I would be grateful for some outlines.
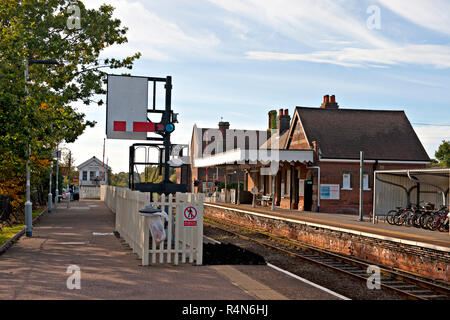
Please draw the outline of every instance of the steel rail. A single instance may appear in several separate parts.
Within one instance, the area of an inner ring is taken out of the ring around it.
[[[253,242],[296,258],[302,259],[329,269],[333,271],[345,274],[362,281],[367,281],[367,277],[371,275],[367,273],[367,268],[374,265],[373,263],[365,262],[334,253],[304,244],[294,240],[284,239],[268,233],[241,226],[232,225],[209,218],[204,223],[208,226],[219,229],[242,239]],[[436,284],[375,265],[380,269],[380,273],[387,278],[381,280],[380,286],[385,289],[405,296],[409,299],[416,300],[426,300],[450,297],[450,289]],[[254,234],[266,237],[266,238],[289,248],[293,247],[306,253],[313,253],[311,254],[300,254],[266,242],[262,240],[253,238],[247,235],[230,230],[229,228],[236,229],[247,230],[247,234]]]

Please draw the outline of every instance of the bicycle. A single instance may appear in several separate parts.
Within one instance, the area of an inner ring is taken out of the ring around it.
[[[397,224],[394,221],[396,216],[402,213],[404,209],[401,207],[396,207],[396,209],[391,210],[387,213],[386,217],[386,221],[390,224],[393,225]]]
[[[443,209],[442,211],[438,218],[436,219],[435,224],[435,230],[437,230],[441,232],[449,232],[449,220],[450,220],[448,216],[449,212],[449,210],[447,207],[444,211]]]

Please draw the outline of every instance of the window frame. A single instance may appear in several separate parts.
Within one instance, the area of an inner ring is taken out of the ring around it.
[[[348,191],[354,190],[353,189],[353,173],[350,171],[342,171],[341,174],[341,190]],[[348,173],[349,177],[348,188],[344,185],[344,175],[347,175]]]
[[[371,188],[370,182],[371,182],[370,178],[370,174],[368,172],[364,172],[363,175],[363,191],[369,191],[373,190]],[[364,183],[365,181],[364,177],[366,177],[367,175],[367,187],[366,189],[366,184]]]

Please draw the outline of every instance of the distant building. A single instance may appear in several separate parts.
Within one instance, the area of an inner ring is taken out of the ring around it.
[[[191,161],[194,162],[201,159],[205,153],[213,156],[216,154],[236,149],[242,144],[241,148],[249,148],[249,137],[255,136],[255,144],[254,148],[258,149],[260,145],[267,140],[267,131],[247,130],[238,130],[230,129],[230,123],[221,121],[218,125],[218,128],[200,128],[194,125],[190,146],[191,156]],[[245,182],[245,173],[242,171],[236,171],[234,168],[225,166],[204,166],[198,167],[194,164],[186,168],[185,176],[187,177],[186,181],[182,181],[179,177],[181,173],[181,169],[177,169],[177,183],[186,183],[188,186],[188,190],[197,193],[210,193],[216,191],[216,182],[221,183],[230,183]],[[194,186],[194,181],[199,181],[198,186]],[[243,138],[241,142],[239,138]]]
[[[95,156],[80,164],[77,168],[79,172],[79,186],[98,186],[103,184],[107,184],[108,178],[108,172],[111,168],[98,159]]]
[[[222,181],[224,174],[219,170],[226,167],[227,172],[234,171],[234,180],[238,175],[240,181],[244,181],[244,190],[258,190],[260,194],[271,196],[275,193],[275,205],[282,208],[304,211],[317,211],[343,213],[357,213],[359,206],[359,163],[360,151],[364,152],[365,160],[363,178],[364,202],[364,213],[371,212],[373,201],[373,179],[375,170],[422,169],[431,161],[403,111],[351,109],[341,109],[333,96],[326,95],[320,108],[296,107],[291,120],[288,110],[280,109],[279,114],[273,110],[269,112],[269,129],[278,131],[265,140],[259,139],[256,148],[246,144],[237,148],[232,143],[231,150],[204,155],[196,152],[196,148],[207,145],[209,141],[202,129],[194,127],[191,145],[192,180],[197,180],[201,183],[195,192],[205,192],[201,185],[214,180]],[[254,148],[260,151],[267,149],[273,150],[278,153],[278,159],[269,163],[278,165],[279,170],[272,175],[261,174],[261,168],[269,167],[263,156],[251,157]],[[221,131],[228,133],[229,125],[223,126]],[[211,173],[216,173],[218,169],[218,174],[211,179]]]
[[[372,212],[373,196],[373,176],[375,170],[410,169],[424,168],[431,161],[403,111],[352,109],[340,109],[334,97],[326,95],[320,108],[296,107],[290,126],[281,137],[280,149],[291,150],[313,149],[314,153],[314,162],[309,164],[282,164],[276,180],[276,205],[285,208],[310,211],[357,213],[359,206],[359,161],[360,151],[364,152],[365,161],[363,179],[364,201],[364,213]]]

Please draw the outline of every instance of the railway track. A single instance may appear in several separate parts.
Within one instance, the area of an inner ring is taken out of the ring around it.
[[[371,274],[368,274],[368,268],[374,264],[365,262],[300,243],[300,242],[275,236],[264,232],[221,222],[208,218],[204,222],[206,226],[218,229],[233,235],[242,239],[256,243],[268,248],[288,255],[292,257],[310,262],[329,269],[335,272],[342,273],[365,282]],[[448,287],[382,267],[377,266],[380,270],[381,279],[380,284],[381,288],[404,296],[409,299],[418,300],[446,300],[450,299],[450,289]]]

